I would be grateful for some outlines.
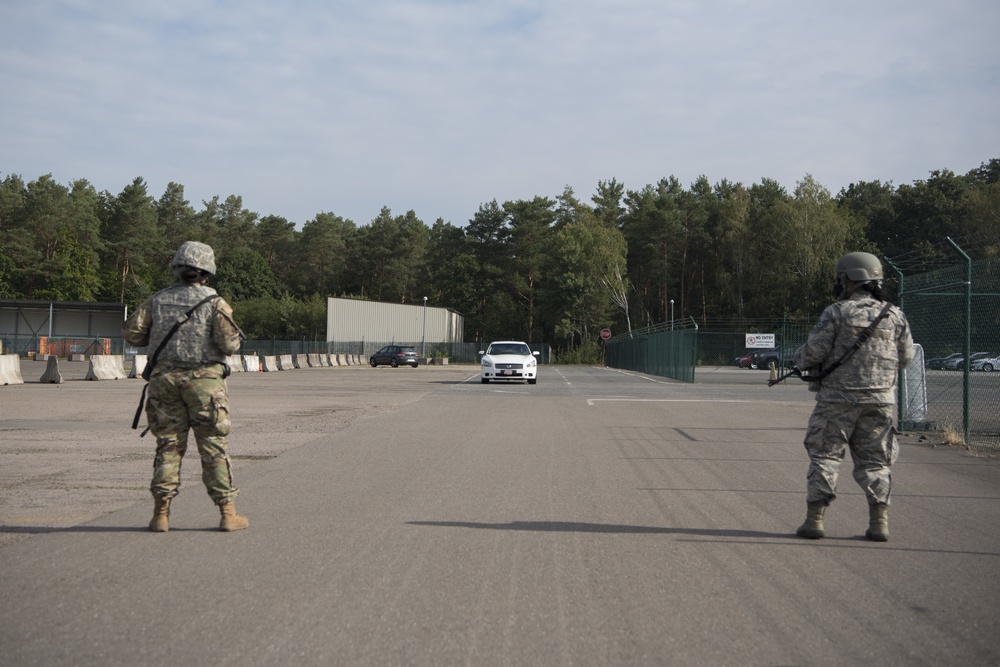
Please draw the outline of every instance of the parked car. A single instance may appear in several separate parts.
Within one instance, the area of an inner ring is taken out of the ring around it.
[[[774,348],[766,350],[762,350],[754,354],[751,361],[751,368],[768,368],[773,363],[776,368],[782,366],[790,368],[793,366],[793,355],[800,345],[786,345],[779,348]]]
[[[970,371],[978,371],[991,372],[996,370],[1000,370],[1000,355],[993,355],[976,359],[971,362],[970,367]]]
[[[960,354],[957,358],[947,361],[943,367],[946,370],[964,370],[965,364],[964,354]],[[970,355],[970,360],[974,361],[978,359],[985,358],[991,356],[989,352],[977,352]]]
[[[481,359],[480,383],[487,384],[491,381],[498,381],[523,380],[532,385],[537,383],[537,357],[539,352],[533,352],[526,343],[519,341],[497,341],[490,344],[485,352],[480,351]]]
[[[416,351],[414,347],[394,345],[387,345],[382,348],[369,357],[369,362],[372,367],[376,367],[379,365],[388,365],[392,367],[397,367],[401,365],[408,365],[415,368],[419,365],[419,361]]]
[[[751,368],[752,360],[755,353],[748,353],[737,358],[733,361],[737,367],[744,368]]]
[[[927,361],[926,364],[927,368],[939,370],[944,368],[945,364],[953,360],[964,358],[964,353],[958,352],[960,353],[954,353],[945,357],[939,358],[934,358]]]

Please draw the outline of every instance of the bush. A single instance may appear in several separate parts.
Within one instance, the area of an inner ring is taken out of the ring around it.
[[[558,350],[555,355],[557,363],[571,365],[592,365],[599,364],[601,360],[602,345],[595,341],[587,341],[578,346],[563,350]]]

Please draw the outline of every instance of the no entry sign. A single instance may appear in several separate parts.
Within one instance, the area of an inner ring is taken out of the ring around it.
[[[769,349],[775,347],[775,334],[746,334],[746,348],[751,349]]]

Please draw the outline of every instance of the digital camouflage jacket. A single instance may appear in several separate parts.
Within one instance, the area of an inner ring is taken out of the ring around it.
[[[898,371],[907,366],[914,356],[913,342],[909,326],[904,314],[899,308],[892,306],[886,316],[879,322],[870,339],[837,369],[823,379],[816,400],[838,403],[895,404]],[[806,344],[798,349],[794,356],[795,366],[801,370],[829,366],[843,357],[858,339],[859,334],[877,318],[885,304],[862,290],[827,307],[810,333]]]

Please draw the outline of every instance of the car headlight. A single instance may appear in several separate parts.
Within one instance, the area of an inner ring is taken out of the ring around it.
[[[537,366],[537,362],[535,358],[533,357],[529,359],[525,365],[526,368],[533,368]]]
[[[481,363],[482,367],[487,368],[491,368],[492,366],[491,360],[487,358],[482,358]]]

